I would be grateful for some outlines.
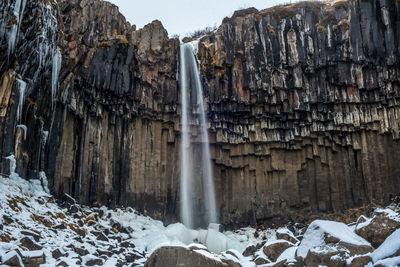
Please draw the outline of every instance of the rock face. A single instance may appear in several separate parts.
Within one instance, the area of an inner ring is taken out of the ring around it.
[[[330,4],[314,2],[296,4],[259,11],[252,9],[239,11],[225,20],[216,32],[201,39],[198,52],[205,91],[218,207],[221,222],[225,224],[247,224],[279,216],[288,217],[323,212],[338,212],[348,207],[387,200],[391,194],[400,190],[399,103],[400,8],[395,0],[371,0],[367,1],[337,1]],[[17,172],[26,177],[40,177],[56,195],[70,194],[82,203],[133,206],[143,212],[166,221],[179,219],[180,91],[178,80],[179,40],[170,38],[159,21],[155,21],[138,30],[126,22],[116,6],[97,0],[46,2],[39,0],[28,1],[18,17],[13,13],[14,0],[0,2],[0,80],[0,173],[9,173],[10,161],[4,158],[14,153],[17,163]],[[21,85],[17,79],[27,82],[21,121],[17,116]],[[54,82],[55,58],[58,48],[62,56],[62,67],[59,77]],[[7,56],[14,25],[19,27],[14,50]],[[59,84],[57,90],[52,93],[52,84]],[[192,138],[197,141],[197,131],[193,131]],[[35,36],[42,36],[43,42],[38,42]],[[24,129],[20,124],[27,126],[26,139]]]

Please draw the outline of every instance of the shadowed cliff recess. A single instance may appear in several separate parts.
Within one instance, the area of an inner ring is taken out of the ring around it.
[[[311,214],[340,212],[347,208],[386,200],[400,190],[399,96],[400,8],[397,1],[383,0],[357,1],[303,2],[260,11],[253,9],[242,10],[225,19],[215,32],[201,38],[198,51],[207,119],[218,214],[221,222],[226,225],[253,224],[276,218],[297,219]],[[138,30],[128,24],[116,6],[100,0],[64,1],[27,0],[20,24],[17,16],[10,16],[8,11],[14,0],[0,2],[0,107],[0,173],[9,173],[9,160],[4,158],[14,154],[17,161],[17,172],[23,177],[42,177],[46,173],[50,189],[57,195],[68,193],[84,204],[118,206],[132,206],[144,213],[167,222],[179,221],[179,206],[181,122],[179,71],[179,39],[171,39],[159,21],[155,21]],[[38,53],[37,36],[43,33],[51,48],[48,53]],[[57,58],[57,46],[62,56],[62,66],[57,80],[52,79]],[[200,121],[192,122],[192,141],[200,137]],[[19,29],[13,51],[8,49],[14,27]],[[22,91],[18,79],[27,82],[27,88]],[[20,92],[24,92],[25,100],[19,109]],[[22,109],[20,122],[16,115]]]

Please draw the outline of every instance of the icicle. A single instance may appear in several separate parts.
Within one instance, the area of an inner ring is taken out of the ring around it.
[[[18,125],[17,124],[16,128],[19,128],[23,130],[24,134],[24,140],[26,140],[27,130],[27,126],[22,124]]]
[[[55,51],[53,52],[52,67],[52,103],[53,103],[56,92],[58,85],[58,81],[59,75],[61,68],[62,58],[61,53],[59,48],[57,47]]]
[[[12,25],[12,26],[8,34],[8,57],[13,53],[14,53],[16,42],[17,44],[17,38],[20,20],[20,18],[23,16],[20,14],[21,8],[21,0],[17,0],[14,5],[14,9],[13,14],[15,16],[17,23],[17,24]]]
[[[47,131],[42,131],[41,138],[41,143],[43,147],[47,142],[49,132]]]
[[[14,155],[12,154],[9,156],[5,158],[8,159],[10,162],[10,175],[15,173],[16,167],[16,160]]]
[[[23,18],[24,13],[26,4],[26,0],[22,0],[22,7],[19,18],[18,24],[17,39],[19,38],[20,29]]]
[[[45,191],[45,192],[49,194],[50,193],[48,187],[48,180],[45,172],[44,171],[40,171],[39,174],[39,178],[42,183],[43,188]]]
[[[27,86],[26,82],[22,80],[18,79],[17,80],[19,88],[19,101],[17,115],[19,123],[21,121],[22,113],[25,97],[26,86]]]

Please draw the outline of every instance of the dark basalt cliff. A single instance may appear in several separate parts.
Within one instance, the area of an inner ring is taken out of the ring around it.
[[[198,53],[205,91],[218,206],[221,222],[225,224],[245,224],[277,217],[291,218],[323,212],[338,212],[350,207],[387,200],[390,195],[400,191],[399,95],[400,91],[400,8],[397,1],[361,1],[305,2],[259,11],[252,9],[238,11],[230,18],[225,19],[217,31],[200,39]],[[84,204],[130,205],[156,218],[174,222],[179,216],[180,136],[180,89],[178,81],[179,40],[170,39],[160,22],[155,21],[138,30],[127,23],[114,5],[98,0],[26,1],[14,52],[8,56],[10,33],[19,20],[12,12],[14,1],[8,0],[0,3],[0,102],[0,172],[9,173],[9,160],[4,158],[13,153],[17,160],[17,172],[24,177],[42,177],[46,173],[50,189],[56,194],[68,193]],[[62,66],[53,100],[51,87],[54,80],[54,56],[59,46],[62,56]],[[16,79],[27,82],[21,122],[17,116],[21,84]],[[23,128],[19,124],[28,126],[25,140]],[[192,139],[196,141],[198,130],[192,132]]]

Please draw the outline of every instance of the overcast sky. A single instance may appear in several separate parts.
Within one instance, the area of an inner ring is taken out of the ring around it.
[[[231,16],[234,10],[247,7],[255,7],[260,10],[269,7],[285,2],[291,2],[287,0],[108,0],[120,7],[120,11],[127,19],[131,24],[135,24],[138,29],[156,19],[160,20],[168,32],[170,36],[174,34],[180,34],[184,35],[207,26],[219,25],[225,16]]]

